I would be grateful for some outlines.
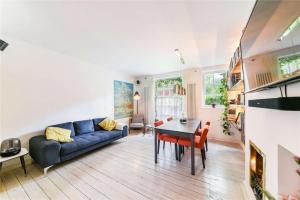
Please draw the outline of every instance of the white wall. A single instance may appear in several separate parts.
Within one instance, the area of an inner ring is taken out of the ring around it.
[[[266,157],[266,188],[274,197],[278,197],[278,145],[282,146],[294,154],[300,156],[300,111],[283,111],[270,109],[256,108],[246,106],[245,123],[245,133],[246,137],[245,156],[245,171],[246,183],[249,184],[249,140],[255,143],[264,153]],[[280,96],[279,88],[260,92],[250,93],[246,95],[246,103],[251,99],[275,98]],[[288,86],[288,96],[300,96],[300,83],[299,83]],[[296,172],[294,176],[297,176]]]
[[[106,116],[113,117],[113,80],[117,80],[133,82],[133,77],[126,74],[99,66],[83,62],[77,59],[43,48],[10,38],[5,37],[9,45],[5,51],[1,53],[1,119],[0,140],[12,137],[17,137],[21,138],[22,145],[27,147],[28,139],[32,136],[42,133],[46,126],[53,124]]]

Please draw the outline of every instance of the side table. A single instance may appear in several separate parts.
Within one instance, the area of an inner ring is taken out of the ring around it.
[[[144,132],[151,131],[151,132],[153,136],[153,132],[154,128],[153,125],[149,124],[148,123],[145,127],[145,129],[146,131]]]
[[[1,157],[0,155],[0,171],[1,173],[2,166],[5,161],[11,160],[16,158],[20,158],[20,161],[25,174],[26,176],[27,174],[25,163],[24,156],[28,154],[28,150],[25,148],[21,148],[21,151],[17,154],[12,156],[6,157]]]

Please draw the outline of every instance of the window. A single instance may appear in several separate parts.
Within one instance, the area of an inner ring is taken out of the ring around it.
[[[178,95],[174,93],[174,86],[177,84],[182,85],[182,80],[181,76],[176,78],[162,79],[155,81],[155,110],[156,118],[161,119],[168,118],[166,117],[173,116],[174,118],[178,118],[181,117],[183,109],[183,97]]]
[[[278,60],[280,71],[280,73],[284,79],[285,78],[290,76],[294,73],[298,71],[300,71],[300,53],[296,54],[295,54],[282,57],[279,57]]]
[[[216,71],[214,72],[209,72],[205,73],[203,78],[204,80],[203,100],[205,106],[212,105],[212,104],[221,105],[221,101],[220,99],[221,95],[219,91],[219,89],[221,85],[221,81],[224,77],[225,79],[226,73],[223,71]]]

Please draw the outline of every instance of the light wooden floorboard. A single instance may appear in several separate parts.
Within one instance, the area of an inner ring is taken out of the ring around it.
[[[0,199],[42,199],[55,199],[59,200],[68,199],[84,200],[85,199],[109,199],[128,200],[133,199],[144,200],[151,199],[168,200],[172,199],[189,200],[241,200],[246,199],[243,195],[244,163],[244,154],[240,148],[233,147],[232,145],[214,142],[209,142],[209,151],[207,152],[206,169],[202,168],[200,152],[197,148],[195,153],[196,171],[196,176],[190,175],[190,153],[187,149],[181,162],[175,161],[174,146],[167,143],[165,150],[161,147],[157,165],[154,160],[153,136],[149,135],[144,136],[140,135],[136,135],[125,138],[105,147],[96,150],[74,159],[55,166],[49,170],[48,175],[44,176],[41,169],[35,164],[27,166],[29,175],[25,176],[21,168],[5,172],[1,174],[0,185]]]

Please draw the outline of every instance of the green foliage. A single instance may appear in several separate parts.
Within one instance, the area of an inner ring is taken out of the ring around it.
[[[300,69],[300,54],[293,54],[295,55],[291,55],[279,58],[278,60],[281,74],[283,75],[287,75],[287,74],[291,73],[291,70],[296,71],[294,70]],[[292,66],[294,67],[291,67]]]
[[[228,111],[229,107],[228,96],[228,89],[227,80],[227,76],[225,73],[224,76],[219,87],[219,91],[221,95],[220,97],[220,101],[221,105],[224,105],[224,110],[221,116],[221,123],[223,130],[223,134],[228,135],[230,135],[230,123],[228,119]]]
[[[172,85],[176,85],[177,84],[182,85],[182,81],[183,82],[181,77],[178,77],[176,78],[162,79],[158,80],[155,82],[156,86],[156,88],[160,88],[165,87]]]
[[[224,75],[224,73],[216,72],[212,73],[209,73],[205,74],[204,78],[205,92],[205,105],[213,105],[211,104],[221,105],[221,100],[220,98],[221,96],[219,92],[219,89],[221,85],[221,81]]]

